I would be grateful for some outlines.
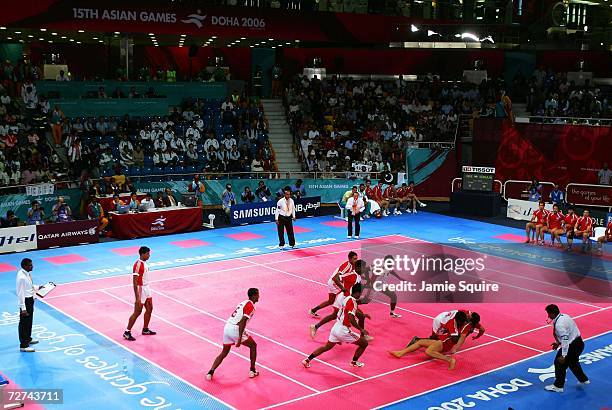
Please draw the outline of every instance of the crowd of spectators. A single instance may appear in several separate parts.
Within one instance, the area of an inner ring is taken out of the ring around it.
[[[297,143],[305,171],[344,172],[365,166],[370,172],[397,171],[405,166],[405,148],[424,142],[437,143],[454,142],[459,114],[479,113],[484,116],[493,115],[497,84],[485,81],[480,86],[466,82],[443,83],[436,77],[429,77],[417,82],[408,82],[400,78],[394,81],[355,80],[350,78],[309,79],[304,76],[297,77],[288,85],[285,100],[289,123]]]
[[[593,118],[612,118],[612,108],[609,102],[610,96],[609,89],[595,86],[587,78],[583,84],[578,84],[573,80],[568,79],[568,73],[558,73],[552,70],[540,67],[533,72],[530,78],[526,78],[520,71],[514,78],[513,86],[515,101],[524,101],[527,105],[527,111],[534,116],[558,117]]]
[[[15,65],[7,61],[0,65],[0,186],[27,184],[53,181],[57,179],[57,174],[62,172],[62,162],[58,155],[53,152],[45,137],[47,128],[46,117],[49,111],[49,103],[43,96],[39,96],[33,81],[39,74],[37,68],[21,62]]]

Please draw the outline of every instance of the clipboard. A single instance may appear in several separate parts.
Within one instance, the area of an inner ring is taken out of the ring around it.
[[[56,285],[56,284],[52,282],[49,282],[45,284],[40,286],[36,293],[37,297],[43,298],[48,294],[55,289]]]

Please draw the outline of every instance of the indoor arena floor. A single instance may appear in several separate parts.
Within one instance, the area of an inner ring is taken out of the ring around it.
[[[603,256],[567,255],[557,249],[520,244],[524,234],[522,230],[425,212],[362,222],[361,240],[346,239],[346,222],[329,216],[296,221],[297,250],[277,250],[275,226],[270,223],[127,241],[119,241],[0,256],[0,370],[15,388],[63,389],[64,405],[27,404],[25,408],[106,409],[171,409],[230,408],[355,409],[388,408],[445,410],[460,409],[603,409],[612,407],[612,312],[611,308],[612,250],[608,245]],[[360,252],[436,253],[471,256],[475,246],[488,260],[480,278],[511,288],[514,300],[450,301],[423,304],[401,295],[397,310],[403,317],[392,319],[384,296],[361,308],[373,318],[366,325],[374,339],[362,357],[365,368],[350,367],[354,346],[340,345],[313,361],[308,370],[299,362],[326,341],[331,324],[322,327],[314,341],[308,335],[308,326],[317,320],[308,315],[308,309],[327,298],[327,280],[351,249]],[[429,335],[433,317],[442,311],[465,307],[479,312],[487,333],[477,341],[469,338],[457,356],[457,367],[453,372],[419,352],[396,360],[386,352],[403,347],[413,335]],[[554,378],[551,326],[547,325],[544,306],[553,302],[575,319],[586,342],[582,366],[593,383],[581,389],[570,372],[563,394],[549,393],[542,388]],[[204,376],[221,347],[224,322],[252,286],[260,289],[260,300],[247,329],[257,343],[259,378],[249,379],[248,348],[233,349],[209,382]],[[53,280],[59,287],[36,304],[33,337],[40,340],[35,355],[18,352],[15,274],[22,256],[33,258],[35,284]],[[154,304],[151,328],[159,333],[155,336],[141,336],[142,318],[134,326],[135,343],[121,339],[133,305],[131,267],[142,244],[152,249],[150,262]]]

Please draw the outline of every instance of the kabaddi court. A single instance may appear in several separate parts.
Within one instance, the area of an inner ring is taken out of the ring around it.
[[[557,249],[519,244],[525,233],[518,229],[424,212],[363,222],[361,240],[346,240],[346,222],[328,216],[301,220],[296,223],[297,250],[277,250],[275,225],[267,224],[33,252],[35,283],[54,281],[59,286],[42,301],[37,301],[33,336],[41,341],[35,354],[28,355],[18,352],[15,316],[14,274],[23,254],[2,256],[1,263],[0,371],[15,385],[25,388],[64,388],[64,405],[26,405],[26,408],[107,409],[197,409],[202,408],[359,409],[382,408],[423,409],[523,409],[537,405],[539,409],[604,409],[612,406],[609,392],[612,387],[612,306],[609,301],[612,258],[609,244],[602,257],[565,256]],[[362,358],[365,368],[349,367],[355,346],[342,345],[314,360],[311,368],[305,370],[299,362],[327,340],[332,323],[324,326],[313,341],[308,334],[308,325],[317,322],[306,311],[327,297],[327,280],[351,250],[395,249],[417,253],[433,248],[459,257],[474,254],[470,244],[484,243],[488,267],[480,277],[511,288],[515,300],[505,301],[419,303],[402,294],[396,311],[404,317],[395,319],[389,317],[387,299],[383,297],[361,308],[372,317],[366,327],[374,338]],[[487,331],[479,340],[468,339],[457,356],[457,369],[447,372],[446,365],[418,352],[396,360],[386,352],[403,347],[413,335],[428,336],[434,315],[457,307],[479,311]],[[557,303],[562,311],[574,317],[586,342],[583,366],[593,383],[580,389],[570,371],[564,394],[547,393],[543,388],[554,376],[551,328],[544,313],[546,303]],[[223,325],[238,303],[245,299],[248,287],[260,288],[260,300],[247,329],[258,344],[258,378],[248,379],[248,348],[233,349],[210,382],[203,377],[221,348]],[[159,334],[149,337],[140,335],[142,316],[133,329],[136,342],[127,342],[121,337],[133,305],[130,269],[142,244],[152,248],[150,263],[155,308],[150,327]]]

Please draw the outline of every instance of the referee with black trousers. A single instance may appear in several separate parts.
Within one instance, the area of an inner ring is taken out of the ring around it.
[[[278,200],[276,212],[275,216],[277,227],[279,242],[279,249],[284,249],[285,245],[284,231],[286,230],[289,244],[291,248],[295,248],[295,240],[293,228],[293,222],[296,218],[295,213],[295,205],[293,200],[291,197],[291,189],[288,187],[284,187],[284,196]]]
[[[565,378],[568,367],[578,380],[578,384],[583,386],[591,383],[583,371],[578,358],[584,349],[584,343],[574,320],[568,315],[560,313],[559,306],[550,303],[545,309],[552,323],[555,342],[551,344],[553,350],[558,349],[554,364],[555,370],[555,379],[554,384],[545,386],[546,390],[560,393],[564,391]]]

